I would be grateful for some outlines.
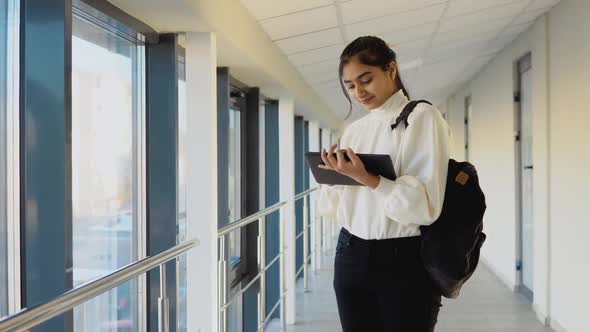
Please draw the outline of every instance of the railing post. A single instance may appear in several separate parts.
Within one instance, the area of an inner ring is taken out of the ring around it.
[[[310,246],[311,250],[310,254],[311,260],[310,265],[311,263],[311,272],[315,274],[318,270],[317,249],[317,239],[318,235],[317,228],[317,201],[314,197],[314,193],[310,193],[309,196],[310,212],[311,210],[310,217],[310,240],[311,244]]]
[[[158,300],[158,320],[159,332],[169,332],[169,303],[167,295],[166,280],[166,267],[164,263],[159,266],[160,272],[160,296]]]
[[[303,197],[304,201],[303,208],[303,270],[304,292],[308,292],[308,258],[309,254],[308,249],[309,243],[309,238],[308,215],[309,211],[308,206],[308,194]]]
[[[286,293],[285,266],[285,243],[284,236],[285,230],[284,217],[283,219],[284,213],[280,213],[279,230],[279,243],[280,265],[280,270],[279,274],[280,284],[280,313],[280,317],[281,321],[282,331],[286,331],[287,314],[286,309]],[[280,208],[285,210],[285,207]]]
[[[220,254],[220,258],[218,268],[218,312],[219,324],[218,324],[220,332],[226,332],[226,311],[225,307],[226,299],[226,271],[225,248],[225,234],[219,238]]]
[[[264,332],[265,328],[264,326],[266,317],[266,308],[265,302],[266,296],[266,268],[265,231],[265,217],[258,218],[259,225],[258,246],[259,272],[260,274],[260,281],[259,302],[258,300],[259,308],[258,307],[259,315],[259,327],[258,331]]]

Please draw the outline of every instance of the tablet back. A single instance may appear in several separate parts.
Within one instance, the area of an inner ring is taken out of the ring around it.
[[[321,152],[309,152],[304,155],[316,182],[321,184],[338,185],[363,185],[347,176],[343,175],[335,171],[322,169],[317,166],[324,164],[321,158]],[[396,177],[392,161],[390,156],[385,154],[357,154],[365,166],[368,172],[375,175],[380,175],[391,180],[395,180]]]

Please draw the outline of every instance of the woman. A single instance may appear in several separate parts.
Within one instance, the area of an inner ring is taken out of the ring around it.
[[[425,270],[419,254],[420,234],[419,226],[432,224],[440,214],[443,203],[449,156],[449,128],[436,107],[423,103],[418,104],[408,119],[408,129],[401,125],[394,130],[390,128],[410,98],[398,73],[395,52],[382,40],[376,37],[359,37],[345,48],[340,58],[339,75],[342,88],[350,103],[352,98],[364,106],[368,114],[348,126],[344,131],[340,141],[341,147],[333,157],[336,145],[331,146],[329,151],[322,149],[323,168],[333,170],[350,177],[366,186],[321,186],[319,207],[321,215],[337,221],[342,226],[336,250],[334,285],[341,324],[344,332],[379,331],[418,332],[434,331],[442,297]],[[394,181],[368,173],[356,153],[390,154],[398,177]],[[350,162],[345,159],[344,154],[348,155]]]

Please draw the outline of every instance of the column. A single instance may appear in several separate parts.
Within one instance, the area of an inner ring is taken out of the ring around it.
[[[311,221],[310,238],[312,247],[311,270],[315,272],[319,267],[319,251],[320,249],[318,237],[319,231],[319,225],[317,213],[317,201],[319,198],[319,193],[316,191],[310,195],[310,207]],[[309,121],[309,152],[316,152],[320,151],[319,123],[315,121]],[[309,172],[310,188],[316,188],[318,186],[310,170]]]
[[[295,246],[295,214],[294,203],[291,201],[295,194],[295,172],[294,165],[295,159],[294,140],[294,99],[287,97],[281,97],[279,101],[279,136],[281,166],[280,171],[280,201],[289,201],[289,203],[281,209],[281,223],[283,223],[286,249],[285,256],[286,261],[285,272],[285,280],[287,291],[286,305],[287,311],[287,324],[295,324],[295,308],[296,304],[295,279],[296,268],[295,259],[296,255]]]
[[[186,70],[187,92],[187,123],[188,129],[187,154],[187,223],[188,239],[199,239],[200,245],[189,252],[187,258],[188,266],[187,271],[188,331],[217,331],[217,314],[218,310],[217,291],[217,172],[217,144],[216,43],[215,34],[207,32],[199,33],[192,32],[186,34]]]

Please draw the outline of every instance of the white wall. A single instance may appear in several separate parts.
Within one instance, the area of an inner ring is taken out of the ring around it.
[[[550,187],[551,253],[551,310],[553,318],[557,319],[564,328],[571,332],[589,331],[590,323],[590,283],[590,242],[587,237],[590,232],[590,219],[588,215],[590,179],[590,130],[590,61],[590,40],[588,36],[590,29],[590,2],[585,0],[564,0],[549,14],[549,51],[550,85],[549,89],[550,123],[549,145],[550,155]]]
[[[590,55],[590,40],[579,32],[590,30],[587,18],[590,14],[590,2],[579,0],[563,0],[499,54],[472,80],[447,100],[442,107],[448,111],[447,119],[453,131],[453,158],[464,159],[464,99],[471,94],[472,102],[470,158],[477,168],[488,205],[484,227],[488,237],[483,249],[482,258],[511,289],[517,283],[515,267],[517,236],[515,169],[514,118],[515,62],[528,52],[532,52],[532,100],[533,116],[534,200],[534,298],[533,307],[541,321],[551,321],[556,328],[574,332],[587,331],[590,323],[587,313],[590,287],[586,281],[590,279],[590,242],[586,240],[590,227],[585,209],[590,185],[590,155],[588,151],[590,114],[587,110],[590,99],[590,67],[587,59]]]

